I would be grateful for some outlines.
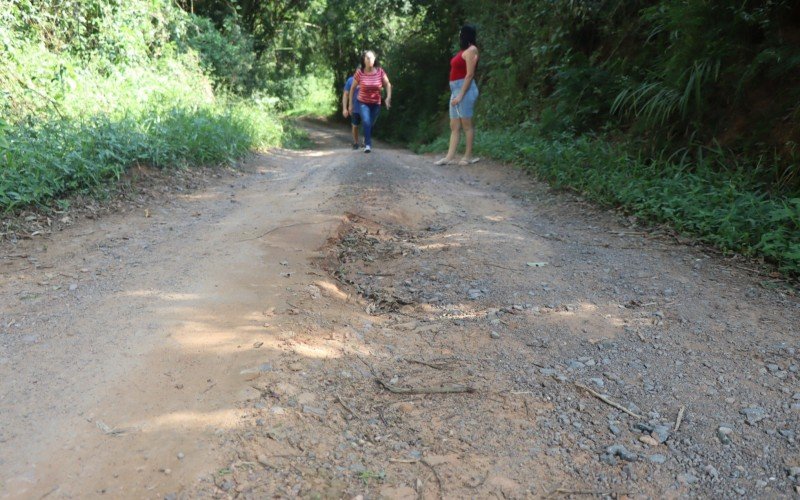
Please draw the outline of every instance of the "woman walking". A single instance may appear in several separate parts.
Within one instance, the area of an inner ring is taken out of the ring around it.
[[[460,35],[460,51],[450,60],[450,82],[451,96],[449,109],[450,125],[451,132],[447,156],[434,163],[440,165],[453,164],[460,139],[460,131],[463,127],[466,141],[466,147],[464,155],[458,164],[466,165],[480,161],[472,156],[474,137],[474,131],[472,119],[476,100],[479,94],[474,78],[479,56],[479,52],[476,43],[476,29],[470,25],[466,25],[461,28]]]
[[[372,148],[372,130],[380,112],[381,100],[381,90],[386,87],[386,106],[389,110],[391,106],[392,87],[387,75],[381,66],[376,63],[376,58],[373,51],[369,50],[363,53],[361,66],[354,75],[354,83],[351,87],[349,100],[351,104],[350,115],[355,111],[352,107],[355,88],[359,88],[357,100],[355,104],[359,109],[361,115],[365,147],[364,153],[370,153]]]

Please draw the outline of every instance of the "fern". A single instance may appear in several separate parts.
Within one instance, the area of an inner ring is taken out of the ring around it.
[[[645,82],[634,87],[624,89],[616,96],[611,108],[611,113],[621,113],[626,116],[644,120],[647,126],[654,125],[663,126],[681,107],[681,96],[675,89],[671,89],[661,82]]]

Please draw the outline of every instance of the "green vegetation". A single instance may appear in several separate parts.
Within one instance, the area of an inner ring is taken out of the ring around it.
[[[0,209],[9,210],[30,205],[43,205],[74,192],[98,189],[117,179],[130,165],[143,164],[164,168],[232,161],[250,149],[297,139],[295,134],[288,132],[277,111],[279,99],[260,96],[240,82],[251,82],[252,54],[249,40],[228,23],[219,31],[207,20],[186,13],[169,2],[145,0],[114,2],[96,0],[48,2],[37,0],[0,0],[0,42],[5,52],[0,64]]]
[[[286,113],[287,116],[299,116],[328,117],[333,115],[340,111],[337,105],[339,101],[331,99],[331,91],[330,84],[332,77],[330,71],[320,71],[319,75],[313,74],[297,82],[298,89],[296,98]]]

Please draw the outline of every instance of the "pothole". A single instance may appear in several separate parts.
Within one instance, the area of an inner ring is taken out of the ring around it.
[[[349,213],[347,219],[337,232],[338,236],[329,241],[323,267],[334,279],[351,288],[367,303],[366,311],[371,314],[393,312],[420,302],[419,291],[403,285],[403,272],[398,264],[402,259],[421,253],[414,243],[416,237],[405,228],[389,228]]]

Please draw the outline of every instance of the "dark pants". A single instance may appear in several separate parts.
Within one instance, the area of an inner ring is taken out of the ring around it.
[[[371,142],[372,129],[379,116],[381,108],[379,104],[368,104],[358,101],[362,122],[365,144],[366,145],[371,147],[372,141]]]

